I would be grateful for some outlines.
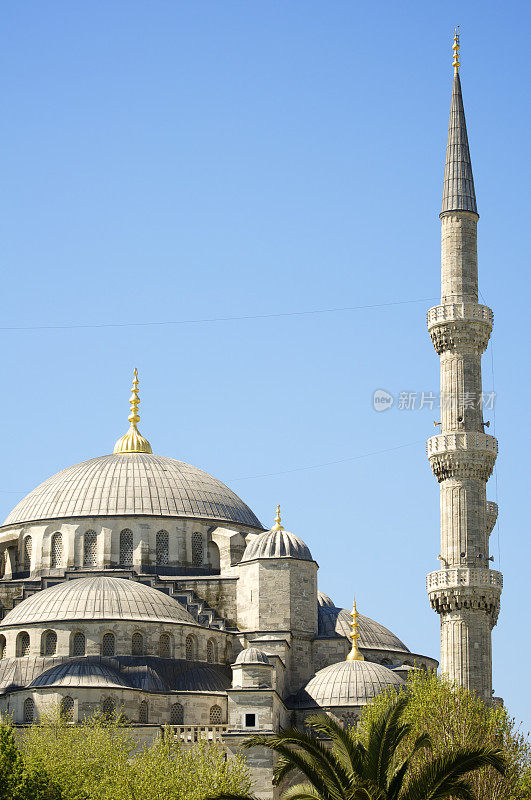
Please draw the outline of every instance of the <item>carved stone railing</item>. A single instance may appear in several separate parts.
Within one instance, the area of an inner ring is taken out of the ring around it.
[[[486,306],[473,303],[449,303],[430,308],[427,313],[427,324],[429,333],[436,351],[440,354],[445,351],[452,350],[467,351],[481,353],[486,349],[493,326],[493,311]]]
[[[202,741],[215,742],[221,742],[223,735],[228,729],[228,725],[165,725],[163,728],[164,736],[172,736],[179,739],[185,744],[190,744]]]
[[[496,438],[481,432],[461,432],[434,435],[427,440],[427,455],[435,475],[439,481],[454,477],[476,477],[487,481],[492,472],[498,451],[498,444]]]
[[[487,501],[486,506],[487,528],[489,534],[491,533],[496,523],[498,515],[498,506],[496,502],[492,501]]]
[[[442,570],[434,571],[427,575],[426,584],[428,592],[440,589],[471,587],[479,589],[495,587],[501,590],[503,586],[503,578],[502,573],[497,571],[483,568],[476,568],[459,567]]]
[[[487,306],[474,303],[449,303],[430,308],[427,313],[427,323],[428,329],[433,325],[441,322],[461,320],[470,321],[478,320],[486,323],[492,327],[493,323],[493,311]]]

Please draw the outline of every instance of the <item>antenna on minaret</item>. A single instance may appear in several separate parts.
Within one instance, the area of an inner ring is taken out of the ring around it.
[[[458,73],[460,65],[459,56],[460,45],[459,24],[455,29],[454,41],[452,47],[454,54],[453,58],[453,62],[454,72]]]

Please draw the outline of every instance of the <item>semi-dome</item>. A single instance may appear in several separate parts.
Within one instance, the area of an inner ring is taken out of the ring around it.
[[[182,622],[198,624],[181,604],[161,591],[132,580],[103,576],[94,576],[69,580],[38,592],[18,604],[2,620],[0,627],[25,626],[33,623],[44,624],[53,622],[106,620],[160,622]]]
[[[355,660],[336,663],[318,671],[297,696],[297,706],[312,708],[318,706],[322,708],[341,707],[354,707],[367,704],[370,700],[382,692],[390,688],[398,689],[405,683],[396,673],[381,665],[366,661]]]
[[[236,658],[235,664],[263,664],[270,665],[270,661],[266,653],[255,647],[247,647],[241,651]]]
[[[131,688],[126,680],[115,670],[102,663],[87,659],[83,660],[71,661],[56,665],[42,673],[30,684],[30,688],[54,687],[117,688]]]
[[[46,480],[33,490],[13,509],[4,522],[4,526],[46,520],[82,517],[137,516],[157,516],[198,519],[240,524],[259,529],[263,527],[252,511],[239,497],[220,481],[198,468],[174,459],[145,452],[119,452],[111,455],[101,456],[64,469]]]
[[[359,646],[366,649],[390,650],[408,653],[411,652],[397,636],[384,626],[368,617],[360,614],[359,619],[359,631],[360,635]],[[335,607],[330,599],[325,594],[324,598],[332,603],[318,601],[318,637],[334,638],[339,636],[349,639],[351,630],[351,611]]]

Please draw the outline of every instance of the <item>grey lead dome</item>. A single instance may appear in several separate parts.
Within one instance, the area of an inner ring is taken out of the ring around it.
[[[96,576],[69,580],[38,592],[20,603],[6,615],[0,624],[0,628],[15,626],[23,626],[34,623],[40,624],[55,621],[131,620],[157,622],[184,622],[197,624],[191,615],[175,600],[162,592],[138,582],[121,578]]]
[[[240,652],[236,658],[235,663],[240,664],[244,663],[251,664],[263,664],[270,665],[270,661],[266,653],[255,647],[247,647]]]
[[[313,560],[310,550],[307,546],[300,538],[289,532],[284,530],[273,530],[264,532],[251,539],[247,545],[242,558],[242,562],[249,561],[260,558],[287,558],[287,557],[311,561]]]
[[[389,688],[399,689],[404,683],[399,676],[384,666],[367,661],[345,661],[331,665],[320,670],[307,684],[297,697],[297,706],[302,707],[312,707],[316,705],[323,708],[338,707],[348,707],[364,705],[377,695]]]
[[[67,468],[47,479],[27,495],[12,511],[4,522],[4,526],[42,520],[80,517],[138,515],[192,518],[236,523],[259,529],[264,528],[252,511],[239,497],[220,481],[198,468],[174,459],[147,453],[120,453],[96,458]]]

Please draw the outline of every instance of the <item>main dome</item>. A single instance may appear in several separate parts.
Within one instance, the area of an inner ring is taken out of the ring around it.
[[[0,627],[23,626],[34,623],[43,623],[73,621],[115,620],[124,621],[175,622],[197,623],[181,604],[161,591],[132,580],[103,576],[93,576],[69,580],[35,593],[14,607],[2,620]]]
[[[81,517],[146,515],[198,519],[240,524],[263,530],[262,525],[248,506],[224,484],[204,471],[183,462],[149,453],[135,453],[106,455],[66,468],[46,480],[33,490],[13,509],[4,522],[4,526],[46,520]]]

